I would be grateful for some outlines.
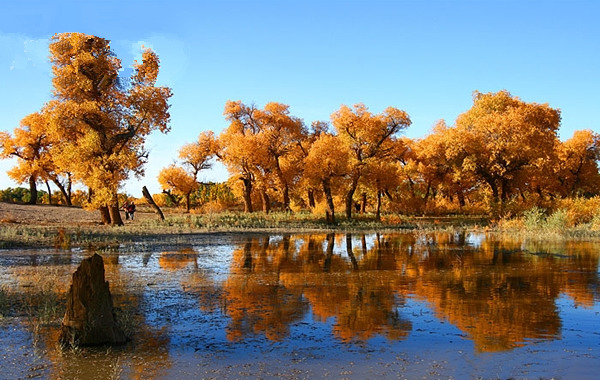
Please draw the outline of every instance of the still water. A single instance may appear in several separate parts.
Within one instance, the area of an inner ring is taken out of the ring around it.
[[[561,241],[546,243],[469,233],[400,233],[396,234],[263,235],[233,234],[195,236],[176,247],[144,246],[103,254],[106,273],[115,303],[133,334],[132,341],[123,347],[63,350],[57,346],[58,326],[39,322],[39,312],[12,311],[11,297],[22,300],[53,297],[63,303],[74,270],[91,252],[0,250],[0,281],[5,299],[0,324],[0,378],[51,378],[70,379],[156,378],[173,379],[204,378],[457,378],[596,378],[600,372],[600,310],[599,271],[600,241]]]

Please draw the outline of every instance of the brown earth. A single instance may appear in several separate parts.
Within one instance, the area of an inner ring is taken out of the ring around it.
[[[52,205],[39,205],[17,204],[0,202],[0,225],[6,223],[10,223],[34,225],[59,225],[63,226],[72,225],[90,225],[99,224],[100,220],[100,214],[96,211],[89,211],[79,207],[72,207]],[[153,214],[144,210],[139,210],[135,215],[136,220],[155,217]],[[125,220],[124,212],[121,213],[124,223],[132,223],[129,221]]]

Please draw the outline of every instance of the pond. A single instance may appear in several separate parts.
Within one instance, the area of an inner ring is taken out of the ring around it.
[[[132,335],[132,342],[120,347],[61,349],[57,343],[61,315],[72,273],[90,251],[0,250],[0,347],[0,377],[15,378],[105,379],[122,378],[186,379],[191,378],[332,378],[336,379],[395,378],[564,378],[593,379],[600,370],[600,340],[599,241],[559,241],[543,243],[520,238],[499,238],[481,233],[424,233],[310,235],[222,234],[191,236],[176,247],[127,247],[120,252],[102,253],[118,316]]]

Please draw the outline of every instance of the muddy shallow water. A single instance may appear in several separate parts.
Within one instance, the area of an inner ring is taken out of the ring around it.
[[[570,241],[539,243],[516,239],[499,240],[482,234],[446,233],[407,234],[253,235],[234,234],[191,237],[189,243],[172,250],[128,247],[121,252],[101,253],[119,317],[133,335],[130,343],[121,347],[62,350],[57,346],[58,318],[47,317],[48,307],[23,307],[23,303],[55,299],[53,313],[64,312],[64,296],[78,263],[92,252],[40,250],[26,251],[0,250],[0,282],[3,292],[0,332],[0,378],[51,378],[70,379],[154,378],[175,379],[202,378],[311,378],[354,379],[377,378],[596,378],[600,368],[600,315],[599,266],[600,242]]]

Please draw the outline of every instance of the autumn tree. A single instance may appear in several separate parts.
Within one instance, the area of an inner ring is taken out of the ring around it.
[[[53,159],[53,147],[56,143],[49,131],[49,122],[47,113],[43,111],[38,113],[32,113],[21,120],[20,126],[14,129],[14,137],[5,132],[0,132],[0,157],[17,157],[17,165],[7,172],[10,177],[20,183],[29,182],[30,198],[29,203],[33,204],[37,203],[37,182],[46,182],[49,193],[49,203],[51,194],[48,181],[52,181],[60,190],[67,205],[71,205],[70,182],[70,173],[59,171]]]
[[[396,188],[399,184],[400,178],[397,174],[397,166],[395,162],[391,160],[381,160],[373,162],[365,168],[364,176],[365,182],[364,187],[375,195],[376,200],[375,209],[375,219],[380,221],[381,217],[382,203],[384,194],[388,199],[392,200],[392,196],[390,190]],[[363,198],[361,206],[361,211],[363,214],[366,210],[366,200],[367,196],[366,191],[363,194]]]
[[[457,117],[455,139],[451,148],[463,156],[462,167],[475,173],[490,189],[495,202],[505,202],[511,193],[511,182],[518,177],[526,177],[525,173],[534,171],[543,166],[544,162],[548,161],[554,153],[557,140],[557,133],[560,123],[560,111],[545,104],[527,103],[505,91],[494,93],[474,93],[472,108]]]
[[[304,175],[304,163],[301,161],[306,159],[315,141],[323,134],[329,132],[329,124],[324,121],[313,121],[306,135],[298,144],[299,149],[296,156],[300,158],[300,161],[296,164],[298,168],[301,168],[300,173],[300,179],[297,184],[297,193],[304,192],[307,200],[308,207],[312,209],[316,206],[315,197],[315,191],[318,191],[318,184],[316,188],[314,182],[307,180],[308,177]],[[298,196],[303,199],[302,195]]]
[[[206,170],[212,167],[211,160],[218,148],[216,140],[212,131],[201,132],[196,142],[185,144],[179,151],[179,158],[182,162],[183,168],[173,164],[168,167],[161,170],[158,177],[159,182],[167,195],[172,196],[171,192],[184,197],[186,201],[186,209],[189,213],[191,204],[190,198],[192,193],[199,188],[198,175],[201,170]]]
[[[188,213],[190,210],[190,197],[192,192],[198,189],[198,184],[195,178],[183,168],[173,164],[159,171],[158,180],[163,190],[168,196],[172,197],[172,194],[183,196],[186,201],[186,209]]]
[[[340,138],[328,133],[322,133],[315,141],[312,145],[304,162],[305,166],[304,175],[310,185],[322,189],[326,204],[326,219],[328,223],[335,223],[335,208],[333,196],[333,190],[335,187],[335,182],[338,182],[350,173],[350,157],[351,153],[346,146],[340,142]]]
[[[227,101],[224,114],[230,125],[219,137],[219,142],[221,149],[218,155],[220,159],[227,167],[232,177],[236,177],[243,182],[245,210],[252,212],[251,195],[254,188],[260,192],[263,206],[263,211],[268,212],[270,208],[270,202],[269,190],[276,187],[281,195],[282,205],[285,210],[290,210],[290,184],[298,177],[298,156],[293,154],[299,149],[298,145],[305,133],[302,120],[290,115],[288,105],[272,102],[265,105],[264,109],[258,109],[254,105],[248,106],[239,101]]]
[[[141,63],[134,62],[134,72],[130,80],[118,78],[121,62],[110,49],[109,41],[99,37],[78,33],[64,33],[53,36],[50,45],[50,57],[53,73],[54,99],[47,105],[51,116],[50,129],[60,143],[57,147],[56,163],[63,170],[72,173],[74,178],[92,190],[93,196],[89,206],[100,210],[103,222],[119,225],[123,224],[119,211],[117,191],[130,174],[141,175],[148,154],[144,147],[146,137],[153,131],[168,132],[170,88],[156,86],[159,67],[159,57],[149,49],[144,50]]]
[[[434,126],[431,133],[424,138],[417,140],[413,146],[414,154],[414,159],[417,165],[416,169],[422,177],[425,188],[421,191],[425,204],[431,196],[442,192],[449,200],[457,199],[460,207],[465,207],[465,195],[468,189],[473,187],[475,183],[474,179],[470,171],[463,170],[462,164],[466,156],[464,150],[458,149],[455,143],[458,138],[456,129],[448,127],[444,120],[439,120]]]
[[[264,162],[266,172],[274,173],[278,187],[282,195],[283,210],[290,211],[290,185],[297,176],[298,168],[298,156],[292,153],[299,150],[299,144],[306,135],[304,125],[301,119],[294,117],[289,114],[289,106],[279,103],[272,102],[265,105],[264,110],[259,110],[257,119],[260,127],[259,138],[259,143],[265,147],[267,156]]]
[[[197,141],[182,146],[179,151],[179,158],[192,176],[196,181],[200,171],[210,169],[212,166],[211,160],[218,149],[218,144],[213,132],[211,131],[206,131],[199,134]]]
[[[225,106],[224,114],[226,119],[230,124],[228,128],[222,132],[219,138],[219,144],[220,148],[217,154],[218,158],[223,162],[232,177],[242,182],[243,188],[244,212],[253,212],[252,197],[252,193],[255,182],[255,172],[260,158],[258,153],[260,147],[256,136],[259,131],[254,119],[255,107],[242,104],[241,101],[228,101]]]
[[[564,142],[560,143],[557,147],[557,151],[558,161],[556,166],[554,175],[559,183],[561,196],[568,196],[572,197],[588,195],[595,195],[600,193],[600,174],[599,170],[600,154],[600,134],[594,132],[590,130],[579,130],[574,132],[573,137]]]
[[[341,141],[351,152],[350,162],[351,172],[349,185],[345,197],[346,218],[351,219],[354,202],[353,197],[363,173],[364,168],[372,162],[385,159],[389,152],[389,144],[393,137],[411,124],[410,118],[406,112],[390,106],[381,114],[372,114],[364,104],[356,104],[353,109],[344,105],[331,115],[333,125]]]

